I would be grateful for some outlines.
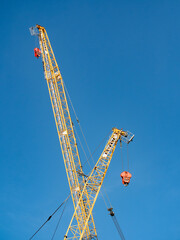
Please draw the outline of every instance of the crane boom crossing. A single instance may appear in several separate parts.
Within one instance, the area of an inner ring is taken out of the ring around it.
[[[92,171],[87,178],[83,173],[83,172],[74,131],[66,96],[63,80],[57,63],[45,28],[39,25],[30,29],[32,35],[37,35],[39,39],[40,49],[36,48],[35,56],[38,57],[42,54],[44,73],[48,88],[56,125],[58,135],[65,166],[67,176],[74,208],[74,212],[70,224],[64,237],[64,240],[70,239],[85,240],[96,240],[98,239],[95,225],[92,212],[98,195],[116,147],[118,140],[122,140],[128,143],[133,139],[134,135],[127,131],[125,131],[114,128],[112,133],[100,157]]]
[[[98,195],[100,190],[107,171],[111,161],[114,152],[117,144],[118,140],[122,140],[128,142],[130,137],[130,133],[129,135],[128,132],[114,128],[112,133],[100,157],[86,181],[86,183],[82,191],[79,201],[72,218],[68,229],[64,238],[64,240],[68,238],[69,239],[79,239],[79,240],[83,239],[84,232],[88,223],[88,221],[93,209]],[[79,204],[85,194],[87,190],[89,197],[90,206],[84,227],[82,233],[80,234],[74,226],[74,224],[73,224],[76,212],[78,209]],[[72,236],[72,238],[68,236],[69,231]]]

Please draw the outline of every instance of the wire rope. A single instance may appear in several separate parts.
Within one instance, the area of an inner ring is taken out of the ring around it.
[[[84,134],[79,120],[76,113],[75,109],[73,105],[69,94],[65,85],[66,84],[64,84],[66,92],[70,102],[72,108],[77,122],[84,140],[87,148],[90,155],[90,156],[88,159],[84,149],[77,132],[75,128],[74,126],[74,128],[82,149],[83,149],[84,154],[86,158],[86,162],[82,165],[84,166],[88,163],[90,167],[91,171],[92,169],[91,165],[89,161],[91,158],[92,160],[95,165],[95,162],[93,158],[93,156],[98,149],[99,148],[110,133],[110,132],[106,135],[97,147],[93,152],[92,154],[91,151],[89,147],[86,139]],[[112,216],[114,224],[118,232],[121,239],[121,240],[125,240],[125,238],[115,215]],[[112,208],[112,205],[109,198],[104,186],[102,186],[102,189],[106,196],[108,202],[111,208]],[[108,205],[102,192],[101,190],[100,192],[106,207],[109,210]],[[123,167],[123,162],[122,145],[120,141],[121,152],[122,162],[122,169]],[[129,170],[129,166],[128,149],[128,145],[127,147],[127,154],[128,168],[128,172]]]
[[[82,165],[84,166],[88,163],[90,167],[91,171],[92,169],[91,165],[89,161],[91,158],[92,160],[95,165],[95,162],[93,158],[93,156],[98,149],[102,144],[107,137],[110,133],[110,130],[108,133],[103,139],[97,147],[93,152],[92,154],[91,151],[89,147],[85,136],[83,131],[79,120],[74,107],[69,94],[65,84],[64,82],[65,90],[66,92],[71,106],[75,116],[77,122],[79,127],[84,140],[87,148],[90,155],[90,156],[88,159],[86,154],[85,154],[86,160],[87,158],[86,162]],[[102,190],[104,191],[105,195],[110,206],[112,206],[109,198],[104,186],[102,186]],[[100,192],[101,194],[106,207],[108,208],[107,203],[103,194],[101,190]],[[85,150],[84,149],[81,142],[76,130],[75,130],[79,140],[84,153],[85,153]],[[75,126],[74,128],[75,129]]]
[[[123,233],[117,220],[116,216],[115,215],[111,218],[113,218],[113,221],[118,232],[121,239],[124,240],[125,240],[124,234]]]
[[[36,234],[41,230],[48,221],[50,221],[50,220],[57,211],[62,207],[65,202],[69,199],[70,195],[59,205],[59,206],[48,218],[39,228],[29,239],[29,240],[33,239]]]
[[[83,147],[82,143],[78,134],[75,127],[74,128],[75,132],[80,143],[80,145],[82,149],[86,159],[87,159],[85,163],[88,162],[90,168],[91,170],[92,168],[92,167],[89,161],[88,161],[88,157],[87,156],[84,148]],[[83,164],[83,168],[85,165],[86,164]]]
[[[127,159],[128,169],[128,173],[129,171],[129,158],[128,147],[128,143],[127,145]]]
[[[79,127],[84,140],[89,151],[90,151],[84,134],[80,123],[74,107],[71,100],[69,93],[67,89],[64,81],[63,81],[65,89],[66,92],[71,106],[75,116],[77,122]],[[85,151],[84,147],[83,146],[76,130],[75,126],[73,126],[77,136],[80,143],[80,145],[86,158],[87,159],[88,159]],[[88,163],[90,167],[90,169],[92,169],[91,165],[89,161],[89,159],[88,162]]]
[[[84,164],[85,166],[86,164],[90,159],[91,157],[93,161],[93,163],[95,163],[93,157],[93,156],[102,144],[110,133],[110,130],[108,133],[102,140],[93,152],[92,154],[90,151],[90,156]],[[92,169],[92,168],[91,167],[91,169]]]
[[[122,165],[122,172],[124,167],[123,164],[123,156],[122,143],[120,139],[120,145],[121,153]]]
[[[54,232],[52,237],[51,240],[53,240],[57,231],[58,228],[61,220],[66,207],[68,200],[67,198],[67,201],[66,201],[62,212],[59,219]]]
[[[110,212],[110,217],[111,215],[114,224],[116,228],[121,239],[121,240],[125,240],[124,234],[123,233],[118,222],[112,207],[107,210]]]

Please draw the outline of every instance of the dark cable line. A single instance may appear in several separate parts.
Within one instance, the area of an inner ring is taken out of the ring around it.
[[[121,151],[122,165],[122,172],[124,168],[123,161],[123,156],[122,143],[121,138],[120,141],[120,147]]]
[[[108,132],[108,133],[103,139],[94,151],[93,153],[91,152],[86,139],[84,134],[79,120],[76,113],[75,109],[73,105],[69,94],[66,87],[65,83],[64,82],[65,90],[66,92],[70,102],[70,104],[74,113],[75,117],[79,127],[84,140],[87,148],[90,155],[89,159],[86,154],[84,149],[77,132],[75,127],[73,123],[73,127],[75,131],[77,136],[80,143],[80,145],[83,151],[86,158],[86,160],[82,166],[83,167],[88,163],[91,170],[91,172],[93,168],[92,168],[89,160],[92,159],[92,160],[95,165],[95,162],[93,158],[93,156],[98,149],[102,144],[107,137],[110,133],[111,131]],[[108,201],[111,207],[111,204],[104,186],[102,186],[103,191],[104,191]],[[103,195],[102,191],[101,189],[101,194],[103,198],[105,205],[107,205],[107,204]]]
[[[103,142],[105,138],[109,135],[111,131],[110,131],[98,146],[92,154],[91,152],[87,142],[86,138],[83,131],[79,120],[74,107],[71,100],[70,96],[66,87],[65,83],[63,81],[65,89],[65,90],[69,99],[70,103],[71,106],[75,116],[77,122],[79,127],[85,143],[87,148],[90,155],[91,156],[87,159],[87,155],[85,154],[87,161],[86,159],[86,161],[83,165],[83,166],[88,162],[90,164],[89,161],[91,157],[94,164],[95,164],[93,157],[94,154]],[[81,146],[83,150],[84,151],[83,147]],[[91,165],[90,166],[90,168],[92,168]],[[77,130],[76,133],[77,135]]]
[[[60,204],[60,205],[48,218],[39,228],[29,239],[30,240],[41,230],[44,226],[52,217],[62,206],[65,202],[69,199],[70,195],[63,201],[64,202]]]
[[[63,215],[65,209],[67,204],[68,198],[67,201],[66,201],[62,212],[59,219],[54,232],[52,237],[51,240],[53,240],[57,231],[58,228]]]
[[[116,217],[112,207],[110,208],[108,208],[109,213],[110,211],[110,216],[112,217],[114,224],[118,232],[121,239],[121,240],[125,240],[125,238],[119,224]]]
[[[125,240],[125,238],[119,224],[115,215],[114,216],[113,218],[112,216],[113,220],[113,221],[120,236],[122,240]]]
[[[129,171],[129,158],[128,147],[128,143],[127,145],[127,156],[128,168],[128,173]]]
[[[81,147],[84,153],[87,160],[84,162],[83,167],[88,163],[91,169],[90,161],[89,163],[90,157],[94,163],[95,164],[93,157],[93,156],[98,149],[110,133],[110,131],[100,143],[94,151],[92,154],[91,152],[88,145],[85,137],[80,123],[76,113],[70,97],[66,87],[64,83],[65,89],[67,94],[72,108],[75,115],[75,117],[81,131],[81,135],[82,134],[88,150],[90,154],[90,156],[88,159],[78,135],[76,131],[76,135],[78,136],[78,139],[80,142]],[[111,208],[108,209],[109,212],[110,210],[110,215],[112,216],[113,220],[113,221],[120,236],[122,240],[125,240],[125,238],[123,234],[119,224],[117,220],[113,211],[111,210],[113,209],[110,202],[110,201],[106,192],[106,196],[108,200],[108,201],[110,204]],[[122,144],[120,140],[121,153],[122,159],[122,169],[123,167],[123,163],[122,148]],[[107,206],[107,204],[103,195],[101,191],[102,196],[106,206]],[[128,172],[129,170],[129,158],[128,160],[127,158],[128,164]],[[74,126],[75,132],[76,130]],[[126,157],[128,158],[128,156]],[[112,213],[113,215],[111,215]],[[105,188],[104,190],[105,191]]]
[[[107,135],[104,137],[100,143],[93,152],[94,153],[91,153],[90,157],[86,160],[88,161],[84,161],[86,162],[82,165],[85,166],[85,165],[89,160],[90,158],[94,159],[92,157],[98,149],[102,144],[107,137],[110,133],[112,131],[109,131]]]
[[[81,141],[76,129],[74,125],[73,127],[74,129],[77,137],[79,141],[80,145],[82,149],[86,159],[89,165],[90,169],[92,169],[91,165],[85,151],[85,149],[84,149]],[[83,163],[82,166],[83,168]]]

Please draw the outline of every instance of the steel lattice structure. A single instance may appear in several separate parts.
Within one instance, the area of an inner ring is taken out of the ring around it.
[[[58,66],[45,28],[39,25],[30,29],[32,35],[38,35],[44,70],[45,78],[46,79],[57,129],[59,139],[70,189],[71,194],[74,207],[75,210],[69,226],[63,240],[69,239],[88,240],[92,239],[96,240],[98,239],[95,225],[92,212],[94,206],[101,187],[113,155],[116,146],[119,139],[127,142],[131,141],[134,135],[128,132],[114,128],[112,133],[100,157],[92,171],[88,177],[84,176],[78,150],[72,122],[69,110],[62,77]]]

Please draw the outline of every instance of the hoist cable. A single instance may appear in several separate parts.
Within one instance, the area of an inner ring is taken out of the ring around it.
[[[29,239],[30,240],[41,230],[48,221],[50,221],[50,220],[55,213],[62,207],[65,202],[69,199],[70,195],[59,205],[59,206],[48,218],[39,228]]]
[[[109,203],[110,207],[112,207],[112,205],[109,198],[104,186],[102,186],[102,188],[104,192]]]
[[[66,207],[68,200],[67,198],[67,201],[66,201],[62,212],[59,219],[54,232],[52,237],[51,240],[53,240],[57,231],[58,228],[61,220]]]
[[[127,145],[127,157],[128,169],[128,173],[129,171],[129,160],[128,147],[128,143]]]
[[[121,239],[124,240],[125,240],[125,238],[119,224],[115,215],[111,218],[113,218],[113,221],[118,232]]]
[[[102,144],[110,133],[110,130],[108,133],[102,140],[93,152],[92,154],[90,151],[90,156],[84,164],[85,165],[89,160],[91,157],[93,159],[93,163],[95,163],[93,157],[93,156]]]
[[[80,123],[76,113],[75,109],[73,105],[69,94],[66,87],[65,83],[64,82],[65,89],[70,102],[72,108],[76,118],[76,120],[78,124],[83,137],[86,145],[89,152],[90,153],[91,152],[88,145],[87,141],[84,134]]]
[[[108,206],[106,201],[103,195],[102,191],[100,191],[100,193],[102,197],[105,204],[106,208],[108,208]]]
[[[39,41],[39,37],[37,36],[35,36],[35,46],[36,44],[35,48],[37,48]]]
[[[81,141],[75,127],[74,128],[75,132],[80,143],[80,145],[82,149],[86,159],[86,160],[85,164],[87,161],[91,170],[92,168],[90,162],[89,163],[88,158],[86,154],[85,149],[84,149]],[[85,165],[84,163],[83,166]]]
[[[120,142],[120,146],[121,152],[122,164],[122,172],[124,167],[123,164],[123,157],[122,144],[121,139]]]
[[[70,102],[72,108],[77,122],[79,126],[81,133],[85,142],[87,148],[89,152],[90,156],[88,159],[84,149],[77,132],[75,126],[74,128],[82,149],[86,158],[87,159],[83,165],[84,166],[88,163],[90,167],[91,171],[92,169],[90,162],[89,163],[90,157],[95,165],[95,162],[93,158],[93,156],[95,153],[99,148],[110,133],[110,132],[106,135],[97,147],[91,154],[91,152],[84,134],[79,120],[77,116],[76,112],[73,105],[69,94],[65,85],[66,84],[64,84],[66,92]],[[123,234],[119,224],[115,216],[113,216],[113,221],[118,232],[122,240],[125,240],[125,238]],[[110,200],[104,187],[103,185],[102,188],[105,194],[109,204],[112,207]],[[108,205],[102,192],[101,190],[100,192],[102,197],[105,204],[106,208],[108,208]],[[123,167],[123,156],[122,158],[122,169]],[[122,155],[122,145],[121,147],[121,157]],[[129,167],[129,162],[128,165]],[[53,240],[52,238],[51,240]]]
[[[87,143],[86,139],[83,132],[78,118],[75,110],[73,105],[69,94],[65,84],[63,80],[65,90],[67,94],[69,101],[75,116],[77,122],[81,131],[81,133],[83,136],[84,140],[86,144],[86,146],[88,146]],[[86,159],[87,159],[88,163],[90,167],[90,169],[92,169],[91,165],[88,159],[84,148],[81,142],[80,137],[79,137],[77,132],[75,126],[73,126],[76,133],[76,135],[80,143],[80,145],[82,149]]]
[[[74,107],[71,100],[70,96],[66,87],[65,82],[64,84],[65,90],[67,94],[70,104],[74,113],[75,117],[80,129],[82,135],[85,142],[87,148],[89,152],[90,156],[89,158],[85,158],[87,159],[85,163],[83,165],[84,167],[87,162],[88,162],[89,165],[92,171],[92,168],[89,161],[90,159],[90,157],[95,165],[95,162],[93,158],[94,153],[95,153],[107,137],[110,133],[110,132],[106,135],[94,151],[92,154],[91,151],[89,147],[86,139],[81,126],[80,122],[78,118]],[[104,186],[102,186],[103,191],[104,191],[110,205],[111,207],[111,204],[107,194],[105,190]],[[103,195],[102,191],[101,190],[101,194],[103,198],[105,204],[107,207],[107,204]],[[77,130],[76,133],[78,137],[79,140],[79,137],[77,133]],[[81,147],[82,145],[80,141]],[[86,153],[85,156],[87,156]],[[82,148],[83,150],[83,147]]]
[[[74,128],[82,149],[83,149],[83,151],[87,160],[86,161],[83,165],[84,167],[88,161],[89,166],[92,171],[92,168],[89,161],[90,159],[90,157],[95,165],[95,162],[93,158],[93,156],[98,149],[99,148],[110,133],[110,132],[106,135],[97,147],[93,152],[92,154],[88,145],[84,134],[80,123],[76,113],[70,97],[66,87],[65,85],[65,89],[70,102],[72,108],[76,118],[76,120],[78,124],[83,137],[85,142],[90,155],[90,156],[88,159],[79,137],[75,128]],[[115,216],[113,216],[113,221],[118,232],[122,240],[125,240],[125,238]],[[104,187],[103,185],[102,188],[105,194],[109,204],[112,207],[110,200]],[[104,196],[101,190],[100,192],[102,197],[105,204],[106,208],[108,208],[108,206]],[[123,167],[123,157],[122,159],[122,169]],[[121,145],[121,149],[122,151],[122,147]],[[121,154],[122,156],[122,152],[121,150]],[[129,167],[129,164],[128,165]]]
[[[88,157],[88,162],[91,157],[92,159],[94,164],[95,164],[94,159],[93,160],[92,155],[95,153],[92,154],[87,142],[86,138],[83,131],[79,120],[74,107],[71,100],[70,96],[66,87],[65,83],[64,82],[65,89],[70,102],[71,107],[72,107],[75,117],[79,127],[84,140],[87,148],[90,155],[89,159]],[[108,134],[109,136],[109,133]],[[85,163],[86,165],[86,162]]]
[[[112,207],[107,209],[110,213],[110,215],[112,218],[114,224],[118,232],[121,239],[121,240],[125,240],[125,238],[119,224],[116,217]]]
[[[90,167],[92,171],[92,168],[89,162],[89,159],[92,158],[93,160],[93,156],[95,153],[99,148],[110,133],[109,131],[108,133],[103,139],[97,147],[93,152],[92,154],[90,151],[91,156],[89,157],[83,165],[84,167],[87,162],[88,162],[90,166]],[[102,190],[103,190],[110,205],[111,206],[112,206],[106,191],[104,186],[102,184]],[[100,191],[102,197],[107,208],[107,203],[103,195],[102,191]],[[94,160],[93,161],[94,163]]]

